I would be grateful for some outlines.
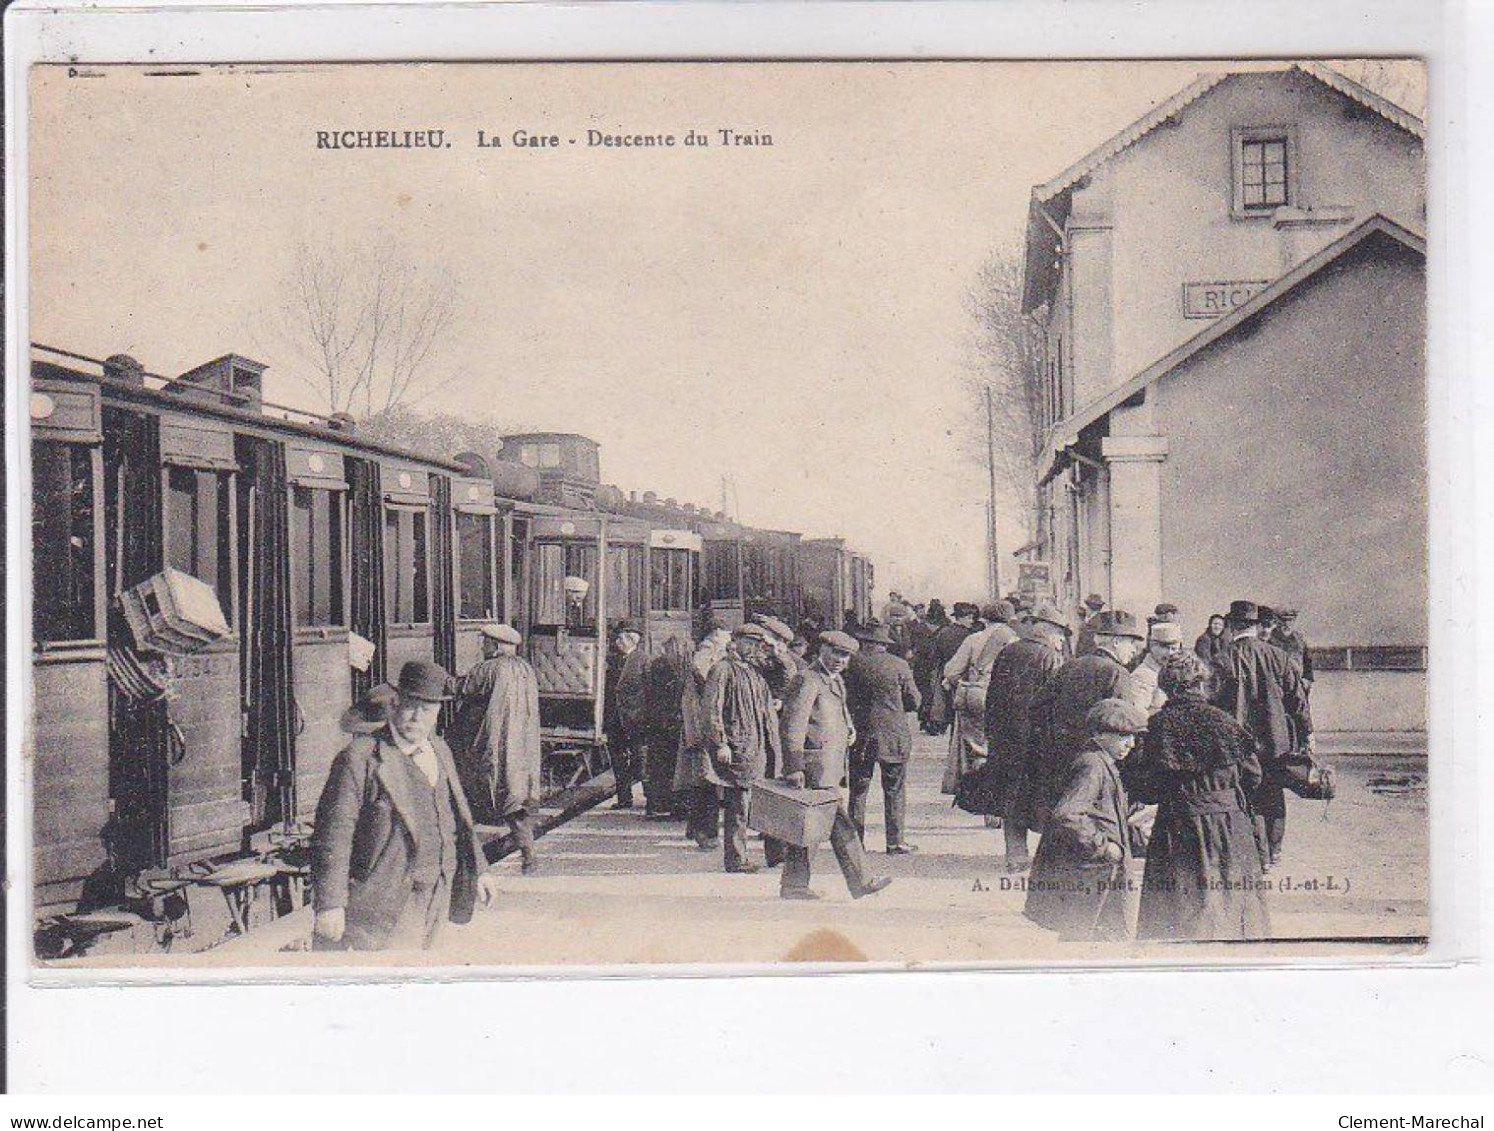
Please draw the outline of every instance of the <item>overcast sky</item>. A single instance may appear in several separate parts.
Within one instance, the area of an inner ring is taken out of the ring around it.
[[[506,425],[581,432],[601,442],[604,480],[719,507],[722,475],[732,477],[743,522],[849,538],[876,561],[879,585],[948,599],[983,593],[985,477],[956,451],[971,333],[964,298],[992,249],[1020,247],[1029,191],[1216,63],[1135,64],[415,65],[207,72],[160,78],[122,67],[71,79],[60,68],[35,73],[32,85],[31,338],[98,357],[127,351],[150,370],[170,375],[232,350],[267,362],[270,399],[306,403],[264,326],[297,245],[396,241],[421,269],[451,276],[458,296],[455,322],[434,367],[457,376],[432,404]],[[603,151],[586,146],[586,131],[675,133],[726,127],[771,133],[773,147]],[[449,150],[319,152],[316,130],[445,128]],[[523,151],[508,144],[516,127],[562,137],[558,151]],[[1007,515],[1002,531],[1006,552],[1027,537]],[[502,150],[477,149],[477,130],[505,138]]]

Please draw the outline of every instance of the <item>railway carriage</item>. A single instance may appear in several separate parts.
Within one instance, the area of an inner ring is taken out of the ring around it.
[[[30,740],[36,915],[47,924],[81,924],[91,911],[128,906],[153,928],[155,943],[186,945],[176,928],[161,930],[162,895],[218,884],[238,931],[249,926],[248,883],[298,871],[285,865],[303,845],[332,761],[347,740],[338,721],[352,699],[412,659],[432,659],[458,674],[480,659],[482,628],[502,621],[519,627],[539,679],[547,771],[552,782],[577,781],[604,768],[603,710],[609,630],[625,619],[641,623],[649,650],[691,640],[707,610],[731,624],[756,611],[799,620],[815,545],[787,532],[752,530],[701,509],[601,486],[597,444],[573,433],[533,433],[495,438],[493,455],[465,451],[448,461],[361,439],[349,418],[323,418],[267,404],[262,398],[263,365],[231,353],[172,379],[150,374],[123,354],[102,361],[34,345],[31,372],[34,728]],[[139,626],[193,630],[173,585],[211,608],[197,618],[216,627],[188,647],[166,646]],[[289,910],[302,894],[292,887],[268,913]],[[842,561],[843,590],[856,587]]]

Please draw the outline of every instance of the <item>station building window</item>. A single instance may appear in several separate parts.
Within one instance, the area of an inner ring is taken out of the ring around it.
[[[331,489],[295,486],[291,518],[292,556],[292,594],[296,625],[302,627],[345,626],[343,591],[343,516],[341,492]]]
[[[428,580],[428,514],[426,508],[410,506],[387,506],[385,512],[385,588],[388,619],[392,624],[427,624],[431,621]]]
[[[95,515],[96,497],[92,452],[88,445],[38,439],[32,444],[34,496],[32,522],[34,581],[33,630],[36,643],[88,640],[98,636],[95,582]]]
[[[495,516],[459,512],[456,516],[456,530],[460,575],[460,618],[466,620],[491,620],[499,617],[501,610],[495,570],[494,536]]]
[[[1277,208],[1295,204],[1296,157],[1293,131],[1288,127],[1263,127],[1233,130],[1233,212],[1237,217],[1269,214]]]
[[[165,519],[166,566],[194,576],[215,590],[225,619],[233,625],[232,556],[232,493],[230,472],[169,465],[166,476]]]

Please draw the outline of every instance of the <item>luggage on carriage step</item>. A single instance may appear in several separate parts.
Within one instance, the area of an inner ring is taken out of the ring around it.
[[[798,788],[774,781],[762,780],[752,783],[749,792],[747,822],[749,828],[796,847],[813,848],[828,840],[841,800],[840,790],[832,788]]]

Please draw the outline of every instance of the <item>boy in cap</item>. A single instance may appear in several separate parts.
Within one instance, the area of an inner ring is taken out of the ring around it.
[[[446,738],[457,757],[465,791],[478,819],[486,824],[507,823],[520,850],[523,874],[531,874],[537,869],[533,813],[540,794],[542,757],[537,679],[533,668],[517,651],[523,637],[508,623],[481,627],[483,659],[456,683],[455,696],[456,714]]]
[[[442,703],[449,699],[449,673],[430,661],[410,661],[402,669],[386,723],[377,733],[358,735],[336,756],[317,808],[312,843],[314,942],[318,949],[380,950],[432,947],[445,920],[467,922],[476,903],[489,904],[496,893],[449,747],[433,733]]]
[[[850,747],[855,738],[843,673],[852,655],[859,651],[859,643],[842,631],[822,632],[817,658],[796,677],[782,714],[782,740],[784,781],[799,788],[843,788],[848,778]],[[867,877],[865,853],[842,794],[829,838],[851,895],[857,899],[884,889],[892,881],[887,877]],[[779,888],[782,899],[811,900],[819,898],[809,889],[811,874],[811,849],[789,845]]]
[[[1085,718],[1089,739],[1070,765],[1046,825],[1033,863],[1024,912],[1029,919],[1067,939],[1122,938],[1127,936],[1126,880],[1133,849],[1142,847],[1140,834],[1129,822],[1129,804],[1118,768],[1147,727],[1146,713],[1122,699],[1105,698],[1090,708]]]

